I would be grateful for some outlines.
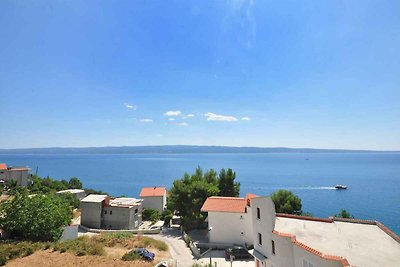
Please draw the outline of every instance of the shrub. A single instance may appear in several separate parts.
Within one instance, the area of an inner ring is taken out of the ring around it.
[[[152,247],[160,251],[168,251],[168,246],[165,242],[148,237],[138,237],[138,247],[146,247],[144,248]]]
[[[341,209],[339,213],[334,215],[333,217],[342,218],[347,218],[354,219],[354,216],[350,214],[347,210],[343,209]]]
[[[159,220],[160,219],[160,215],[158,210],[152,209],[145,209],[142,214],[143,218],[143,220],[149,220],[153,222],[155,222]]]
[[[84,256],[87,254],[83,251],[79,250],[80,251],[77,251],[75,255],[78,256]]]
[[[11,242],[1,243],[0,246],[0,265],[5,265],[9,259],[10,260],[11,260],[16,258],[28,256],[32,254],[37,250],[42,248],[44,244],[39,242],[37,243],[24,242],[26,241],[22,242]]]
[[[59,251],[62,253],[68,251],[77,254],[79,251],[79,254],[85,253],[85,255],[104,255],[105,253],[104,249],[103,244],[99,243],[96,239],[87,237],[80,237],[74,240],[69,240],[65,241],[55,244],[54,249],[55,251]]]
[[[128,252],[123,255],[121,259],[124,261],[128,261],[139,260],[141,259],[141,256],[133,250],[129,252]]]

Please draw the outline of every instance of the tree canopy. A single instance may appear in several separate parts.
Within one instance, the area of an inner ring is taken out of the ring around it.
[[[239,182],[235,182],[236,174],[232,169],[228,168],[228,170],[222,169],[221,170],[219,174],[218,187],[220,191],[219,194],[220,196],[237,197],[239,196],[240,190],[240,184]]]
[[[211,196],[220,196],[222,191],[225,196],[239,196],[240,184],[234,182],[235,174],[230,168],[226,172],[223,168],[218,176],[215,170],[211,169],[205,172],[199,167],[198,167],[192,175],[185,173],[183,178],[174,181],[169,193],[168,206],[169,210],[175,210],[179,212],[182,218],[182,224],[186,227],[194,228],[201,226],[207,214],[200,212],[200,210],[206,199]]]
[[[51,241],[58,240],[61,235],[63,230],[62,227],[69,224],[72,218],[72,211],[69,205],[61,199],[53,195],[37,195],[30,198],[26,192],[24,193],[17,193],[13,199],[1,203],[0,210],[0,227],[11,237],[25,240],[38,241]]]
[[[334,215],[333,217],[342,218],[348,218],[353,219],[354,217],[354,216],[350,214],[347,210],[343,209],[341,209],[339,213]]]
[[[275,205],[275,209],[277,213],[283,213],[301,215],[302,213],[302,207],[301,200],[298,196],[293,194],[291,191],[285,190],[280,190],[276,191],[271,194],[271,198]]]
[[[74,177],[70,179],[68,183],[68,188],[71,189],[82,189],[82,183],[78,178]]]

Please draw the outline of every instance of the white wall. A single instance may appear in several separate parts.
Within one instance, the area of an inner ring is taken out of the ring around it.
[[[253,239],[251,231],[251,215],[248,213],[241,213],[219,212],[208,212],[208,221],[209,227],[213,227],[209,234],[209,241],[213,243],[221,243],[232,244],[249,245],[253,243]]]
[[[305,250],[294,244],[293,243],[294,259],[295,261],[293,266],[296,267],[303,267],[303,260],[307,261],[313,265],[313,267],[344,267],[341,263],[337,261],[327,260],[309,252]]]
[[[257,197],[252,199],[252,224],[253,236],[254,250],[268,258],[271,256],[272,247],[271,243],[272,237],[272,232],[275,226],[275,206],[270,197]],[[270,261],[266,260],[265,259],[259,267],[270,266]],[[262,236],[262,245],[259,244],[259,232]],[[260,219],[257,218],[257,208],[261,209],[260,210]],[[273,266],[276,267],[282,267],[280,266]]]
[[[159,211],[160,213],[161,214],[164,210],[166,203],[166,197],[164,193],[164,196],[156,196],[146,197],[142,197],[143,200],[142,205],[144,209],[155,209]]]
[[[289,237],[283,237],[272,233],[275,226],[275,208],[272,200],[268,197],[260,197],[252,199],[252,217],[253,233],[254,249],[256,250],[267,258],[257,265],[257,259],[255,265],[255,266],[260,267],[303,267],[303,260],[305,260],[313,265],[313,267],[342,267],[341,263],[324,259],[301,248],[297,245],[293,243]],[[259,246],[258,233],[262,233],[262,245]],[[272,253],[272,239],[275,244],[275,254]],[[257,219],[257,208],[260,208],[260,219]]]

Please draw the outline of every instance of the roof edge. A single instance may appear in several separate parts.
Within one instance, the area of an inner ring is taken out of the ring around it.
[[[326,218],[311,217],[296,215],[280,213],[276,213],[276,217],[279,217],[296,219],[312,221],[330,223],[332,223],[336,221],[339,222],[353,223],[360,224],[375,225],[378,227],[392,238],[399,243],[400,243],[400,237],[379,221],[367,220],[360,219],[332,217]]]
[[[304,250],[322,258],[326,260],[336,261],[342,264],[343,267],[349,267],[350,265],[347,259],[343,257],[334,255],[331,255],[325,254],[302,243],[298,241],[297,240],[295,235],[287,233],[279,232],[275,230],[273,230],[273,234],[283,237],[288,238],[290,238],[291,242],[299,247]]]
[[[331,223],[334,221],[332,218],[326,218],[310,217],[306,216],[296,215],[281,213],[276,213],[276,217],[290,218],[294,219],[298,219],[312,221],[322,222]]]

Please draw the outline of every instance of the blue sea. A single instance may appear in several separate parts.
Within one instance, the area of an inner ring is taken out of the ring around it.
[[[99,189],[114,195],[122,195],[137,197],[142,186],[163,186],[170,187],[174,179],[181,178],[185,172],[192,173],[198,165],[205,169],[213,168],[217,170],[223,168],[232,168],[237,174],[237,179],[241,184],[241,195],[251,192],[260,195],[267,195],[278,189],[289,189],[302,199],[303,211],[310,212],[315,216],[328,217],[338,212],[342,208],[346,209],[357,218],[379,220],[396,233],[400,235],[400,153],[268,153],[264,154],[14,154],[0,155],[0,162],[4,162],[10,165],[29,165],[34,173],[38,166],[38,175],[42,176],[48,176],[59,179],[68,179],[74,176],[82,180],[85,187]],[[335,184],[343,184],[348,186],[348,190],[334,190]]]

